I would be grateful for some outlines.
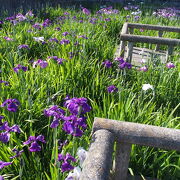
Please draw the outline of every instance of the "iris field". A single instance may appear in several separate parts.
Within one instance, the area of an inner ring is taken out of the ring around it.
[[[76,9],[46,8],[35,14],[32,10],[25,14],[19,13],[10,17],[1,17],[0,22],[0,179],[40,180],[73,179],[78,179],[81,172],[81,167],[90,143],[92,126],[94,117],[102,117],[122,121],[135,122],[171,128],[179,129],[180,111],[180,78],[179,47],[174,48],[174,53],[168,63],[161,63],[159,59],[154,57],[148,62],[144,61],[142,52],[141,67],[136,67],[126,62],[120,57],[113,57],[119,42],[119,34],[124,22],[136,22],[146,24],[154,24],[170,26],[180,26],[179,13],[176,9],[167,8],[154,11],[146,7],[129,5],[125,7],[103,7],[89,10],[83,7]],[[175,151],[168,151],[160,149],[133,145],[129,167],[129,174],[138,175],[170,180],[176,180],[180,178],[180,154]],[[155,36],[154,31],[141,30],[135,30],[136,34]],[[163,37],[180,38],[179,33],[165,33]],[[138,44],[139,47],[150,47],[150,44]]]

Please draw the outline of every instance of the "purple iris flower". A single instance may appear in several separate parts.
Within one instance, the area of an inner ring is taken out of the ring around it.
[[[61,167],[61,171],[64,172],[73,170],[75,168],[69,163],[74,162],[76,162],[76,159],[68,153],[66,155],[58,154],[58,161],[62,161]]]
[[[48,19],[46,19],[42,24],[43,27],[46,27],[50,25],[51,23],[52,22]]]
[[[70,96],[69,95],[65,95],[67,96],[63,99],[65,100],[69,100],[70,98]]]
[[[112,18],[105,18],[104,21],[108,21],[107,22],[112,20],[110,19]]]
[[[64,15],[69,15],[69,13],[68,12],[64,12]]]
[[[63,120],[65,113],[65,111],[60,108],[56,105],[53,106],[52,105],[49,109],[45,109],[44,111],[44,115],[48,117],[52,116],[54,117],[52,122],[50,126],[52,128],[56,128],[59,124],[60,120]]]
[[[139,71],[143,71],[144,72],[148,71],[148,67],[146,66],[142,66],[144,67],[139,68]]]
[[[83,134],[83,129],[84,131],[87,127],[86,122],[86,117],[79,117],[78,119],[78,117],[74,115],[71,115],[67,117],[64,117],[63,130],[68,134],[70,134],[76,137],[81,137]]]
[[[111,85],[108,87],[107,88],[108,93],[111,93],[119,91],[118,90],[118,88],[116,86],[112,85]]]
[[[46,61],[44,61],[40,59],[39,59],[33,63],[33,68],[34,68],[38,65],[42,68],[46,68],[48,66],[48,62]]]
[[[0,180],[4,180],[4,177],[0,175]]]
[[[20,129],[18,125],[14,125],[11,127],[9,126],[7,121],[5,121],[5,122],[1,124],[0,129],[0,131],[4,131],[2,130],[9,132],[14,132],[21,133]]]
[[[9,17],[6,18],[4,19],[8,21],[15,20],[16,17],[14,16]]]
[[[65,36],[69,35],[69,32],[63,32],[62,35]]]
[[[5,100],[2,104],[1,107],[3,107],[7,106],[7,110],[12,112],[16,112],[18,108],[18,107],[20,104],[20,102],[16,99],[9,99]]]
[[[66,105],[64,106],[68,108],[68,109],[73,115],[77,115],[84,114],[87,112],[91,111],[91,106],[88,105],[87,100],[86,98],[82,97],[83,98],[78,98],[74,97],[74,98],[67,100],[64,105]]]
[[[84,35],[79,35],[78,38],[89,39]]]
[[[19,12],[16,16],[16,19],[19,21],[23,21],[27,19],[25,16],[20,13]]]
[[[140,16],[134,16],[134,20],[137,21],[140,19]]]
[[[54,42],[58,43],[59,42],[57,38],[51,38],[50,37],[49,42]]]
[[[46,143],[45,139],[44,141],[44,136],[42,135],[40,135],[36,137],[34,136],[30,136],[27,141],[26,141],[22,144],[26,145],[31,144],[29,148],[30,153],[31,152],[34,152],[41,151],[41,146],[37,143],[38,141],[44,143]]]
[[[21,44],[23,45],[19,45],[18,48],[19,49],[29,49],[29,46],[25,44]]]
[[[90,15],[91,14],[90,10],[86,9],[88,8],[83,8],[82,6],[82,12],[87,15]]]
[[[13,68],[14,72],[18,73],[20,69],[24,71],[25,73],[28,69],[28,68],[19,64],[17,66]]]
[[[42,28],[40,23],[35,23],[32,27],[36,29],[41,30],[41,28]]]
[[[5,23],[2,21],[0,21],[0,25],[3,24]]]
[[[52,59],[56,61],[57,61],[58,64],[62,64],[64,60],[65,62],[65,59],[61,58],[56,57],[58,56],[49,56],[48,59]]]
[[[127,62],[122,62],[124,63],[121,63],[117,66],[121,69],[126,69],[124,68],[131,69],[132,67],[132,65],[131,64]]]
[[[56,27],[55,30],[60,31],[62,29],[60,27]]]
[[[4,131],[6,132],[1,132],[0,135],[0,141],[4,143],[7,143],[10,139],[10,132],[15,132],[20,133],[21,132],[19,126],[18,125],[14,125],[11,127],[8,126],[8,122],[6,120],[3,124],[1,121],[0,126],[0,131]]]
[[[4,167],[12,164],[12,162],[6,162],[0,161],[0,169],[3,169]]]
[[[3,132],[1,133],[0,134],[0,141],[4,143],[5,143],[9,142],[10,138],[10,133],[8,132]]]
[[[20,151],[15,148],[11,151],[15,153],[15,155],[9,158],[12,159],[22,156],[20,155],[25,151],[23,150]]]
[[[119,62],[120,64],[124,63],[124,59],[121,57],[117,57],[113,60]]]
[[[66,60],[62,58],[58,58],[57,61],[58,64],[62,64],[64,60],[65,61]]]
[[[60,42],[60,44],[69,44],[70,42],[70,40],[64,39],[63,38]]]
[[[5,86],[8,86],[9,84],[9,82],[7,81],[0,80],[0,83],[4,83]]]
[[[166,64],[166,66],[168,69],[175,68],[175,65],[172,63],[170,62]]]
[[[4,39],[8,41],[13,41],[13,39],[9,37],[5,36]]]
[[[102,65],[107,68],[111,68],[112,66],[112,62],[108,60],[104,60],[106,61],[102,62]]]
[[[27,12],[25,16],[28,17],[33,17],[34,15],[31,10]]]
[[[48,59],[54,59],[56,61],[58,58],[58,56],[49,56]]]

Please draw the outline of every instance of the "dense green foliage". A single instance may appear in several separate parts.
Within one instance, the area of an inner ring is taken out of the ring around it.
[[[0,83],[0,105],[7,99],[18,99],[20,103],[17,113],[9,112],[6,108],[0,107],[0,115],[3,115],[10,125],[18,124],[23,132],[19,134],[12,132],[10,141],[7,143],[0,143],[0,160],[8,162],[10,161],[9,157],[14,155],[11,150],[16,146],[20,149],[24,149],[22,156],[13,160],[13,164],[0,170],[0,174],[11,179],[43,179],[65,179],[68,173],[62,173],[56,164],[57,155],[58,151],[57,146],[57,139],[63,141],[67,139],[70,143],[63,147],[63,153],[68,152],[74,156],[76,156],[77,147],[82,147],[87,150],[91,139],[90,134],[94,117],[103,117],[122,121],[135,122],[171,128],[179,128],[180,112],[180,64],[178,64],[179,54],[178,56],[179,47],[175,47],[175,53],[170,61],[175,64],[176,68],[168,69],[166,65],[153,58],[148,64],[148,72],[139,71],[137,67],[123,70],[119,69],[113,60],[116,46],[119,42],[119,33],[126,18],[131,12],[121,9],[119,14],[99,15],[93,13],[88,16],[79,11],[69,9],[65,10],[60,8],[47,8],[33,19],[20,22],[15,25],[7,21],[1,25],[0,38],[0,80],[9,81],[9,86]],[[131,173],[145,176],[154,177],[161,179],[175,180],[180,177],[180,161],[179,154],[174,151],[168,151],[147,147],[140,147],[134,145],[132,149],[131,158],[129,167]],[[52,105],[57,105],[63,108],[64,99],[68,94],[71,97],[86,97],[92,108],[91,112],[87,113],[88,118],[87,121],[88,127],[84,134],[81,138],[75,137],[68,135],[63,131],[61,124],[56,130],[49,127],[50,123],[52,119],[44,116],[43,111]],[[180,26],[178,19],[171,19],[159,18],[152,16],[152,12],[142,8],[142,14],[138,22],[146,24],[156,24],[174,26]],[[43,145],[41,152],[29,152],[27,147],[22,144],[30,136],[44,134],[47,143]],[[33,67],[30,60],[36,60],[40,59],[47,60],[48,64],[47,68]],[[36,23],[41,23],[47,18],[51,20],[51,24],[38,30],[31,26]],[[16,74],[12,69],[18,64],[28,67],[28,71],[25,72],[21,70]],[[66,39],[70,40],[70,44],[63,44],[47,41],[51,38],[56,38],[59,40]],[[102,66],[102,62],[107,59],[113,61],[113,68],[106,68]],[[57,56],[66,60],[61,64],[47,58],[50,56]],[[107,93],[107,86],[114,85],[118,88],[118,92],[112,93]],[[151,84],[155,90],[142,91],[142,84]],[[148,31],[141,32],[136,29],[135,34],[155,35],[153,31]],[[36,42],[32,37],[43,37],[47,43]],[[179,38],[177,33],[165,33],[165,37]],[[20,44],[28,44],[30,49],[17,49]],[[12,41],[7,41],[2,37],[7,36],[14,39]],[[89,22],[93,18],[97,18],[95,25]],[[131,14],[128,21],[136,22]],[[149,44],[137,44],[142,47],[149,47]],[[65,37],[61,34],[67,32],[71,33]],[[85,35],[88,39],[77,37],[81,35]],[[57,18],[61,16],[66,18],[62,20]],[[71,58],[69,52],[71,52],[75,55]],[[80,45],[73,45],[77,40]],[[70,15],[63,15],[67,11]],[[61,27],[59,31],[54,28]],[[111,20],[104,20],[109,17]],[[76,19],[72,18],[76,15]],[[28,32],[31,28],[32,32]]]

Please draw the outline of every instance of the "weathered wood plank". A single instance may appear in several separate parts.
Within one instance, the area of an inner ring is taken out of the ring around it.
[[[93,135],[91,144],[86,158],[84,162],[83,163],[83,167],[81,175],[80,180],[109,180],[110,169],[112,166],[112,156],[114,141],[114,137],[112,133],[107,130],[105,130],[101,129],[101,130],[96,131]]]
[[[163,38],[148,36],[137,35],[125,34],[121,34],[120,40],[121,39],[123,41],[139,42],[144,43],[159,44],[170,45],[175,46],[180,45],[180,39],[173,39],[167,38]]]
[[[128,23],[128,27],[130,28],[141,29],[156,30],[160,31],[175,32],[180,33],[180,29],[179,27],[167,26],[162,26],[156,25],[146,24],[132,23]]]
[[[114,180],[125,180],[127,179],[127,175],[129,162],[131,150],[131,144],[119,142],[118,141],[116,147],[115,164],[115,176]]]
[[[164,149],[176,150],[180,150],[180,130],[176,129],[167,128],[149,125],[140,124],[138,123],[126,122],[101,118],[95,118],[93,126],[93,131],[96,131],[101,129],[105,129],[113,133],[116,137],[118,141],[126,143],[143,145],[148,146],[156,147]]]

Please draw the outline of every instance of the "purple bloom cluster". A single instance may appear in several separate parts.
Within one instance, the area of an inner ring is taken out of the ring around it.
[[[48,27],[51,23],[52,22],[48,19],[46,19],[42,24],[43,27]]]
[[[16,99],[9,99],[5,100],[2,104],[1,107],[3,107],[7,106],[7,110],[11,112],[16,112],[18,108],[18,107],[20,104],[18,100]]]
[[[51,38],[50,37],[49,42],[54,42],[58,43],[59,42],[57,38]]]
[[[143,71],[144,72],[148,71],[148,67],[146,66],[142,66],[144,67],[139,68],[139,71]]]
[[[69,35],[71,33],[67,32],[63,32],[62,35],[65,36]]]
[[[60,42],[60,44],[69,44],[70,42],[70,40],[64,39],[63,38]]]
[[[83,129],[84,131],[87,127],[86,122],[86,117],[79,117],[78,119],[78,117],[74,115],[71,115],[67,117],[64,117],[63,130],[68,134],[70,134],[76,137],[81,137],[83,134]]]
[[[14,72],[18,73],[20,71],[18,70],[23,70],[25,73],[28,69],[28,68],[19,64],[17,66],[13,68]]]
[[[97,18],[91,18],[89,22],[92,24],[96,24],[98,20]]]
[[[168,69],[175,68],[175,65],[172,63],[170,62],[166,64],[166,66]]]
[[[86,117],[83,116],[85,113],[90,111],[91,109],[91,108],[87,103],[87,99],[85,98],[75,98],[77,97],[70,99],[69,95],[65,98],[66,102],[65,101],[64,105],[70,111],[71,115],[69,116],[65,116],[65,111],[55,105],[49,108],[44,110],[44,115],[48,117],[53,116],[53,120],[50,126],[51,128],[55,128],[58,127],[61,120],[63,123],[62,129],[68,134],[70,134],[76,137],[81,137],[83,134],[83,132],[86,128],[87,127],[86,122]]]
[[[35,23],[35,24],[31,26],[35,29],[41,30],[42,28],[40,23]]]
[[[78,38],[89,39],[84,35],[79,35]]]
[[[98,11],[97,10],[97,14],[118,14],[119,12],[119,10],[115,9],[114,10],[112,6],[104,8],[103,8]]]
[[[87,15],[90,15],[91,14],[90,10],[86,9],[88,8],[80,7],[82,8],[82,12]]]
[[[6,17],[5,20],[8,21],[15,20],[16,17],[14,16],[10,16],[12,17]]]
[[[16,19],[19,21],[23,21],[27,19],[26,16],[25,16],[20,13],[19,12],[16,16]]]
[[[13,39],[9,37],[5,36],[4,39],[7,41],[13,41]]]
[[[0,131],[4,131],[6,132],[1,132],[0,135],[0,141],[4,143],[5,143],[9,142],[10,138],[10,132],[14,132],[21,133],[20,129],[18,125],[14,125],[11,127],[10,128],[7,121],[3,122],[5,123],[0,122]]]
[[[51,106],[49,109],[45,109],[44,111],[44,115],[48,117],[53,116],[53,120],[50,126],[51,128],[55,128],[59,125],[60,121],[60,120],[64,119],[65,111],[61,109],[56,105],[53,105],[55,106]]]
[[[68,153],[66,155],[58,154],[58,161],[61,161],[62,162],[61,167],[61,171],[64,172],[73,170],[75,168],[69,163],[74,162],[76,162],[76,159]]]
[[[116,86],[112,85],[111,85],[108,87],[107,88],[108,93],[111,93],[119,91],[118,90],[118,88]]]
[[[123,58],[122,57],[119,57],[115,58],[115,62],[116,61],[119,63],[118,66],[120,69],[125,69],[125,68],[129,69],[133,68],[132,67],[131,63],[125,62]]]
[[[41,146],[37,143],[38,141],[43,143],[47,143],[46,142],[43,135],[40,135],[36,137],[34,136],[30,136],[27,141],[26,141],[22,144],[26,145],[31,144],[29,148],[30,153],[31,152],[34,152],[41,151]]]
[[[42,68],[46,68],[48,66],[48,62],[46,61],[41,60],[43,59],[39,59],[33,63],[33,68],[34,68],[38,65]]]
[[[177,16],[178,18],[180,11],[174,8],[165,8],[163,9],[157,9],[156,12],[153,12],[153,16],[154,15],[158,17],[168,18],[175,17]]]
[[[74,115],[82,115],[86,113],[86,112],[90,112],[91,110],[91,106],[88,105],[87,100],[86,98],[82,97],[83,98],[78,98],[74,97],[74,98],[67,100],[64,105],[66,106],[64,107],[67,107],[71,114]]]
[[[23,45],[19,45],[18,48],[19,49],[29,49],[29,46],[25,44],[21,44]]]
[[[66,62],[66,60],[62,58],[58,58],[57,56],[49,56],[48,59],[52,59],[56,61],[57,61],[58,64],[62,64],[65,60]]]
[[[102,62],[102,65],[107,68],[111,68],[112,66],[112,62],[108,60],[104,60],[106,61]]]

